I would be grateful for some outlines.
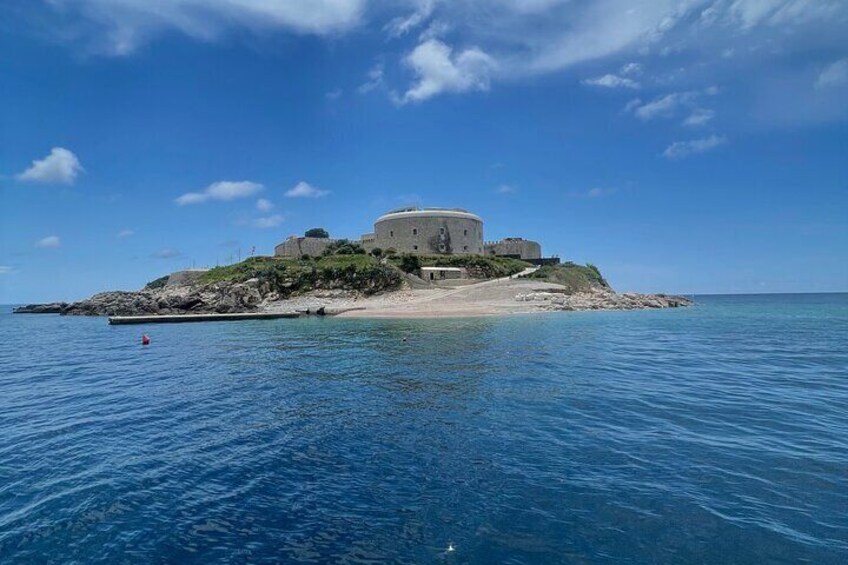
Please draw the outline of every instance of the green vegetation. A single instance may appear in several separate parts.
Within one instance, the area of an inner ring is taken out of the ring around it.
[[[579,265],[572,262],[566,262],[559,265],[542,267],[533,273],[527,276],[527,278],[543,280],[565,286],[570,293],[585,292],[593,288],[610,288],[608,283],[601,274],[598,268],[594,264]]]
[[[239,283],[255,278],[270,290],[286,296],[296,293],[319,289],[334,289],[355,290],[370,294],[399,287],[403,280],[398,270],[390,266],[381,265],[376,258],[363,254],[347,254],[326,256],[314,259],[300,259],[277,257],[253,257],[236,264],[211,269],[202,275],[199,282],[205,284],[224,282]]]
[[[361,244],[344,239],[340,239],[329,244],[323,253],[324,256],[364,254],[366,253]]]
[[[165,286],[169,278],[169,274],[164,276],[156,279],[147,283],[144,288],[147,290],[154,290],[162,288]]]
[[[324,239],[329,238],[329,233],[323,228],[312,228],[305,231],[305,237],[321,238]]]
[[[514,275],[531,266],[530,264],[516,259],[500,257],[475,255],[410,255],[405,254],[397,256],[390,257],[389,261],[405,272],[410,273],[415,271],[422,267],[465,267],[470,278],[484,279],[504,277]]]

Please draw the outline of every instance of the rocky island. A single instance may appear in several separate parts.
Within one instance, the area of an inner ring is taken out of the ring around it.
[[[387,255],[366,254],[354,244],[344,243],[326,255],[317,258],[255,257],[236,264],[203,271],[181,271],[154,280],[138,291],[114,291],[100,293],[79,302],[25,305],[16,309],[15,313],[57,313],[65,315],[122,316],[265,312],[315,312],[364,317],[425,317],[487,315],[547,311],[622,310],[687,306],[692,302],[684,297],[659,294],[615,293],[595,266],[570,263],[538,267],[517,259],[471,255],[467,256]],[[462,279],[432,278],[423,275],[460,273],[464,274]]]

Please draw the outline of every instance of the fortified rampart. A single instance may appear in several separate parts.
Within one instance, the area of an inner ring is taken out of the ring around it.
[[[326,248],[336,240],[327,238],[305,237],[290,236],[287,240],[275,247],[275,256],[299,258],[305,255],[312,257],[317,257],[321,256]]]
[[[519,258],[523,260],[540,259],[542,256],[541,245],[537,242],[520,238],[511,237],[513,238],[505,238],[499,241],[491,241],[484,244],[485,255],[506,256]]]

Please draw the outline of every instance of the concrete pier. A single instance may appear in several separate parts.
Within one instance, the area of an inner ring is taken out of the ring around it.
[[[159,323],[176,323],[199,322],[229,321],[248,320],[258,320],[288,318],[297,318],[302,315],[297,312],[284,312],[282,313],[240,313],[206,314],[166,315],[128,316],[110,316],[108,319],[110,325],[148,324]]]

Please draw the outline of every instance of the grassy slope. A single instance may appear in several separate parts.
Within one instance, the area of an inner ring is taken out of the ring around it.
[[[585,292],[593,288],[610,288],[607,282],[596,267],[590,264],[584,265],[578,265],[569,261],[560,265],[543,267],[531,274],[527,278],[544,280],[550,282],[560,284],[566,287],[570,293]]]
[[[520,260],[508,258],[471,255],[467,256],[453,255],[422,255],[417,258],[421,267],[465,267],[472,278],[495,278],[513,275],[531,266],[531,265]],[[401,257],[397,256],[391,259],[391,263],[399,267],[402,261]]]
[[[375,258],[364,255],[335,255],[307,260],[276,257],[254,257],[236,264],[210,269],[199,279],[201,284],[221,282],[241,282],[254,278],[269,283],[274,290],[287,294],[319,288],[341,288],[349,290],[360,290],[367,293],[396,288],[401,285],[401,277],[395,268],[380,265]]]

